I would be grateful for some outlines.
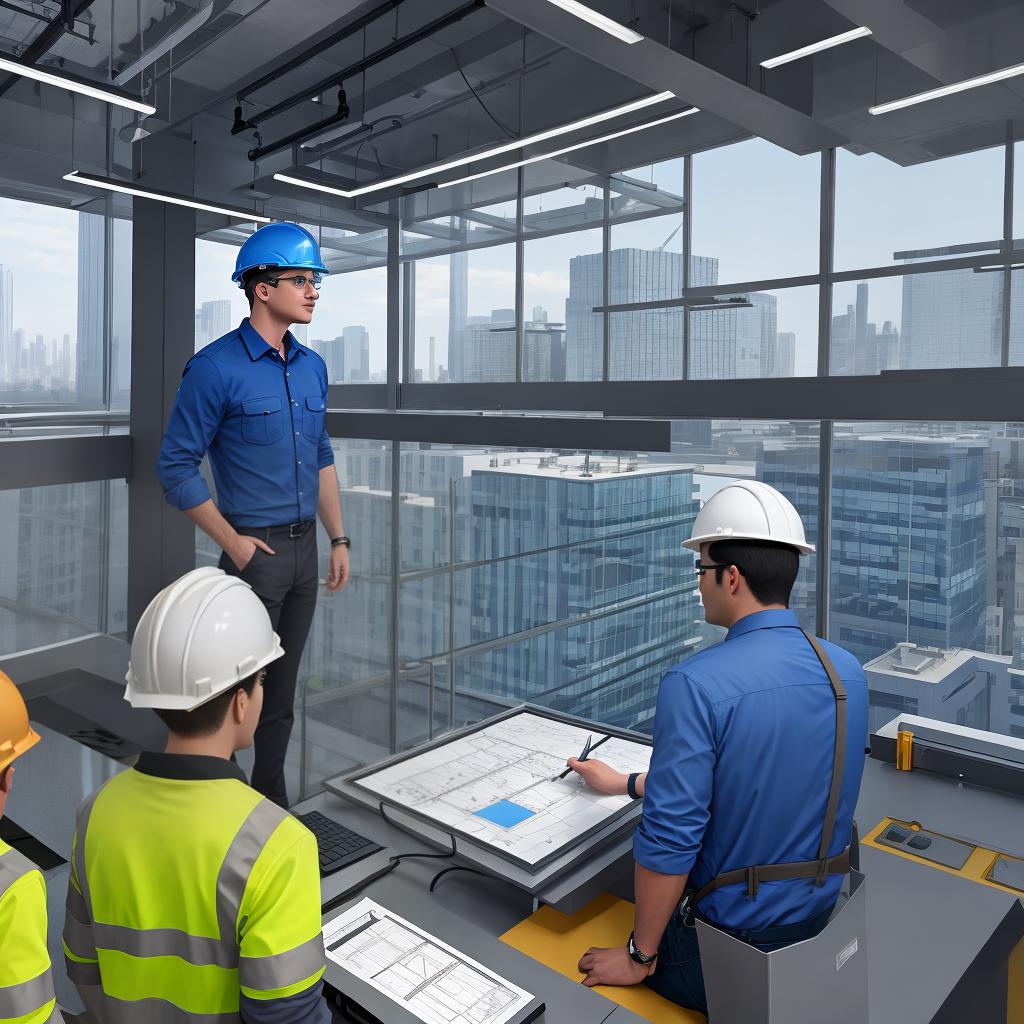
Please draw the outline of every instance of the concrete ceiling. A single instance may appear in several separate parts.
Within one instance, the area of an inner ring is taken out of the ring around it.
[[[405,0],[350,37],[303,59],[315,43],[381,6],[376,0],[160,0],[71,0],[77,13],[73,34],[46,25],[60,10],[55,0],[8,0],[0,9],[0,52],[31,53],[46,32],[53,38],[33,59],[105,82],[145,64],[121,85],[155,103],[159,112],[141,125],[149,135],[135,143],[136,117],[23,79],[0,83],[0,177],[75,197],[60,177],[72,164],[226,202],[266,202],[272,212],[317,217],[330,204],[342,228],[380,230],[379,218],[350,208],[380,206],[381,194],[358,202],[317,199],[271,180],[277,170],[342,182],[369,182],[549,127],[667,88],[702,112],[672,126],[571,153],[547,177],[554,181],[587,181],[613,170],[758,135],[794,152],[807,153],[835,145],[909,164],[995,145],[1024,133],[1024,77],[880,116],[869,114],[870,105],[1024,61],[1024,3],[1012,0],[588,0],[591,6],[646,35],[642,42],[628,47],[543,0],[489,0],[461,20],[398,52],[344,83],[352,120],[374,125],[372,133],[306,150],[293,144],[253,162],[248,152],[317,122],[337,109],[333,88],[319,104],[308,98],[254,129],[231,135],[236,96],[254,81],[295,58],[295,68],[246,96],[242,116],[254,117],[462,6],[466,0]],[[870,26],[873,36],[767,72],[759,61],[858,25]],[[636,115],[588,132],[593,135],[643,119]],[[429,204],[435,211],[454,201],[439,191]],[[488,186],[495,201],[508,187],[497,178]]]

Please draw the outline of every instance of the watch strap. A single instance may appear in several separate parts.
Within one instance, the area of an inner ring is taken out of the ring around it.
[[[657,959],[658,953],[656,952],[652,955],[647,955],[638,948],[635,942],[634,932],[631,932],[628,940],[627,949],[629,955],[632,960],[637,963],[646,966],[650,966]]]
[[[640,799],[640,795],[636,789],[636,784],[640,774],[639,772],[635,772],[628,775],[626,786],[629,797],[634,800]]]
[[[346,536],[341,536],[339,537],[331,538],[331,546],[334,547],[343,545],[351,549],[351,540]]]

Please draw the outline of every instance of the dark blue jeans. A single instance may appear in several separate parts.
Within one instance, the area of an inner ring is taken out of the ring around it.
[[[659,947],[656,971],[646,981],[647,985],[660,995],[676,1004],[708,1014],[707,1001],[696,928],[686,926],[681,915],[676,912],[670,921]],[[778,929],[768,929],[752,937],[771,939],[773,931],[784,932],[785,941],[751,941],[752,945],[766,953],[816,936],[827,923],[833,908],[828,910],[805,922]]]

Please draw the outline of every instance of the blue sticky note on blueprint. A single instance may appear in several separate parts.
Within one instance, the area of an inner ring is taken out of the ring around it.
[[[535,812],[527,808],[507,800],[501,800],[495,803],[474,812],[474,814],[505,828],[511,828],[532,816]]]

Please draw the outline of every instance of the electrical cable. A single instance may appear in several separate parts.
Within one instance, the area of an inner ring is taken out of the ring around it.
[[[454,48],[449,48],[458,71],[466,85],[480,106],[492,121],[511,138],[517,137],[517,133],[510,129],[504,124],[491,112],[469,80],[462,68]]]

